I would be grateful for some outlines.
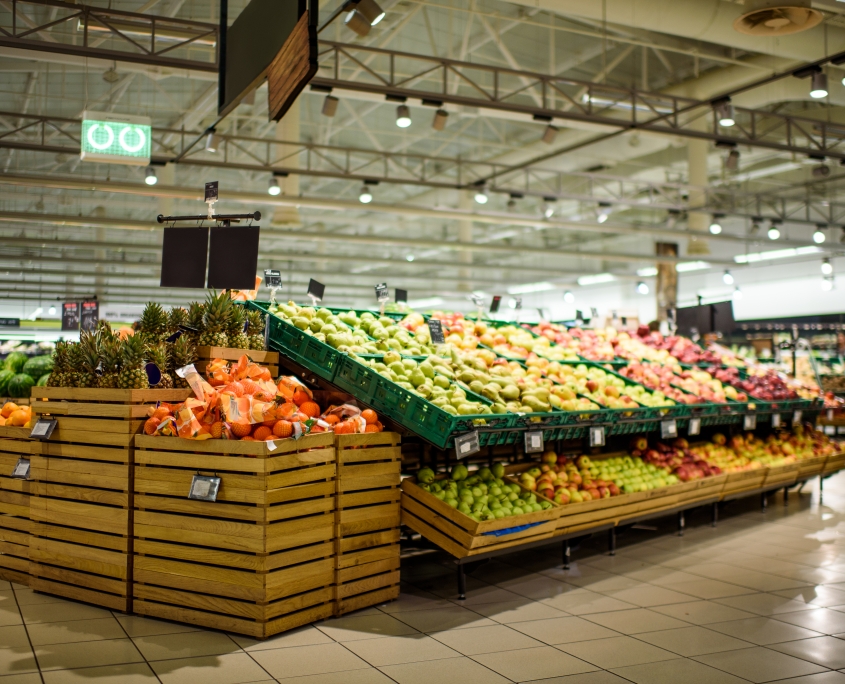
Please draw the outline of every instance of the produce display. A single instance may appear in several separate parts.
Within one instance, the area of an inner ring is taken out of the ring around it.
[[[13,402],[6,402],[0,409],[0,427],[4,426],[15,427],[26,427],[31,428],[34,423],[30,405],[23,406],[19,406]]]
[[[712,367],[707,369],[709,373],[722,383],[732,386],[756,399],[767,401],[789,400],[798,398],[797,392],[789,387],[775,372],[761,369],[748,369],[747,375],[743,380],[737,368],[720,368]]]
[[[675,439],[670,445],[659,441],[654,448],[649,448],[646,438],[640,437],[633,440],[631,446],[631,456],[641,456],[646,463],[653,465],[674,476],[680,481],[685,482],[715,475],[721,474],[722,469],[702,458],[692,449],[686,439],[681,438]]]
[[[651,389],[658,390],[679,403],[690,404],[710,402],[711,403],[726,403],[728,399],[742,402],[747,401],[747,396],[730,385],[724,385],[706,371],[698,369],[682,370],[679,366],[665,365],[647,362],[648,363],[632,363],[620,369],[619,373],[630,379],[642,384]]]
[[[710,442],[695,447],[691,450],[695,455],[727,472],[758,469],[762,467],[782,465],[817,456],[830,455],[837,452],[838,446],[821,432],[798,425],[790,432],[772,433],[763,440],[751,433],[733,436],[729,440],[721,433],[715,434]]]
[[[599,367],[580,364],[575,366],[569,365],[560,365],[551,377],[572,393],[581,395],[602,406],[615,409],[633,409],[641,406],[654,407],[674,406],[676,402],[658,390],[652,392],[640,385],[626,383],[624,379]]]

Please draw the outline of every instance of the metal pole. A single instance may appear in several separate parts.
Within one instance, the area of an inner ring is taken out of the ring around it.
[[[609,555],[615,556],[616,552],[616,527],[611,527],[608,531],[608,547]]]
[[[678,513],[678,536],[683,536],[685,528],[685,515],[683,510]]]
[[[563,543],[563,570],[570,570],[571,549],[569,540],[565,540]]]
[[[459,563],[457,565],[457,574],[458,588],[459,600],[466,600],[466,577],[464,569],[463,564]]]
[[[711,526],[715,528],[718,522],[718,502],[714,502],[712,505],[711,518]]]

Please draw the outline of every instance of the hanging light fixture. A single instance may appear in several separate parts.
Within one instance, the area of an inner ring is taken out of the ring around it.
[[[544,131],[543,135],[541,139],[545,144],[550,145],[555,141],[558,130],[555,126],[549,124]]]
[[[369,204],[373,199],[373,195],[368,185],[364,184],[362,187],[359,194],[359,201],[363,204]]]
[[[769,239],[773,241],[777,240],[781,237],[781,232],[776,223],[772,223],[767,233]]]
[[[435,130],[440,131],[444,130],[448,120],[449,115],[447,111],[442,109],[438,109],[435,113],[432,123],[432,128]]]
[[[823,275],[827,276],[833,274],[833,267],[831,263],[829,257],[823,260],[821,267],[821,271]]]
[[[205,149],[207,152],[216,153],[220,146],[222,142],[222,137],[215,132],[214,129],[209,129],[205,145]]]
[[[721,217],[720,215],[714,215],[710,225],[709,226],[709,232],[714,235],[722,234],[722,227],[719,221]]]
[[[575,297],[573,293],[569,290],[565,291],[563,296],[564,302],[570,304],[574,303],[575,299]]]
[[[339,100],[338,98],[331,95],[326,95],[323,104],[321,112],[324,116],[330,117],[334,117],[337,111]]]
[[[735,111],[733,106],[729,99],[717,103],[714,105],[718,119],[719,125],[723,127],[731,127],[735,125]]]
[[[812,80],[811,85],[810,96],[815,99],[820,99],[828,96],[828,81],[827,76],[823,71],[818,71],[812,75]]]
[[[649,294],[650,288],[645,282],[641,281],[637,283],[636,290],[641,295],[645,295]]]
[[[738,300],[742,299],[743,295],[743,294],[739,287],[736,287],[733,293],[733,299]]]
[[[406,128],[410,126],[412,122],[409,107],[406,105],[402,104],[397,106],[396,125],[401,128]]]
[[[608,203],[600,202],[597,217],[597,221],[601,224],[605,223],[609,219],[611,205]]]
[[[281,194],[281,188],[276,177],[274,175],[270,180],[268,186],[268,194],[272,196],[277,196]]]
[[[356,10],[368,21],[371,26],[375,26],[384,18],[386,14],[378,4],[373,0],[359,0],[356,6]]]
[[[824,230],[827,226],[819,224],[821,225],[817,225],[816,229],[813,235],[813,239],[814,243],[819,244],[824,243],[826,239],[826,235]]]
[[[484,205],[488,202],[489,198],[488,193],[486,187],[482,185],[478,187],[475,193],[474,198],[475,202],[479,204]]]
[[[556,210],[554,197],[545,197],[543,201],[543,213],[544,217],[548,219],[552,217]]]
[[[824,277],[822,283],[822,291],[832,291],[834,288],[834,281],[833,277]]]
[[[727,285],[731,285],[734,284],[735,280],[733,276],[729,270],[725,270],[722,278],[724,283]]]
[[[725,166],[726,170],[736,173],[739,169],[740,159],[740,152],[736,149],[732,149],[729,153],[725,161]]]
[[[147,166],[145,173],[145,183],[150,186],[156,185],[158,181],[157,175],[155,170],[153,166]]]
[[[349,12],[344,22],[346,26],[355,32],[358,36],[363,37],[367,36],[371,27],[370,23],[357,8]]]

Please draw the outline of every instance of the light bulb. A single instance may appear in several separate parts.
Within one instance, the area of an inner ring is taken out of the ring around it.
[[[396,125],[401,128],[406,128],[410,126],[412,122],[411,120],[410,111],[408,106],[403,104],[398,106],[397,105]]]
[[[555,207],[552,201],[548,200],[544,200],[543,207],[543,214],[546,219],[550,218],[554,215],[555,211]]]
[[[739,287],[736,287],[733,293],[733,299],[738,300],[742,299],[743,295]]]
[[[156,185],[158,181],[156,171],[152,166],[147,166],[145,174],[145,183],[150,186]]]
[[[820,244],[824,243],[826,239],[826,235],[821,228],[817,228],[813,235],[813,240],[816,244]]]
[[[359,196],[359,202],[365,204],[369,204],[373,199],[372,193],[367,185],[363,185],[361,189]]]
[[[476,203],[483,205],[487,203],[489,199],[486,188],[482,188],[478,190],[477,189],[474,199]]]
[[[834,283],[832,278],[824,278],[822,282],[822,291],[832,291]]]
[[[769,228],[767,235],[769,239],[774,241],[779,239],[781,234],[779,229],[774,226]]]
[[[268,187],[268,194],[272,196],[278,196],[281,192],[281,188],[279,185],[278,180],[274,177],[272,177],[269,182]]]
[[[406,257],[406,261],[411,262],[412,262],[415,260],[415,256],[412,254],[408,254]]]
[[[574,303],[575,299],[575,298],[574,294],[570,291],[565,291],[563,297],[564,301],[569,304],[570,304]]]
[[[722,231],[722,226],[715,219],[709,226],[709,230],[711,234],[716,235],[720,234]]]
[[[810,96],[815,99],[820,99],[828,96],[828,86],[827,75],[822,72],[818,72],[812,75],[812,81],[810,93]]]
[[[825,275],[831,275],[833,272],[833,267],[829,259],[825,259],[821,265],[821,272]]]
[[[601,224],[605,223],[608,219],[608,214],[606,213],[600,213],[597,218],[598,222]]]
[[[636,288],[638,293],[642,295],[648,295],[650,290],[649,287],[646,283],[641,281],[637,284]]]
[[[55,315],[57,311],[56,307],[55,306],[51,306],[49,309],[49,314],[51,315]]]
[[[723,281],[726,285],[730,285],[734,284],[734,278],[730,271],[726,270],[725,271],[723,275]]]
[[[729,102],[723,102],[718,106],[719,125],[723,127],[731,127],[735,125],[735,113],[733,105]]]

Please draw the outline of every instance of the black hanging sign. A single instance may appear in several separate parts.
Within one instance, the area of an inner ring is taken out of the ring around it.
[[[441,344],[446,343],[441,321],[436,319],[430,319],[428,322],[428,326],[430,333],[432,343],[437,344]]]
[[[280,288],[282,283],[281,278],[281,274],[279,270],[271,270],[269,269],[264,271],[265,281],[265,285],[269,288]]]
[[[64,302],[62,305],[62,331],[68,331],[79,330],[80,324],[80,306],[78,302]]]
[[[91,300],[93,301],[84,301],[81,303],[80,324],[80,329],[86,331],[92,332],[96,330],[99,320],[99,302]]]
[[[386,283],[380,283],[375,286],[375,292],[376,298],[379,303],[386,302],[389,300],[389,292]]]
[[[407,290],[397,288],[395,291],[395,303],[407,303],[408,299],[408,294]]]
[[[0,318],[0,327],[11,327],[20,328],[20,318]]]
[[[205,202],[216,201],[219,199],[219,181],[205,183]]]
[[[497,295],[492,298],[491,306],[489,310],[491,314],[497,313],[499,310],[502,298],[502,297]]]
[[[326,286],[313,279],[310,279],[307,292],[307,296],[314,297],[318,301],[322,301],[324,294]]]

